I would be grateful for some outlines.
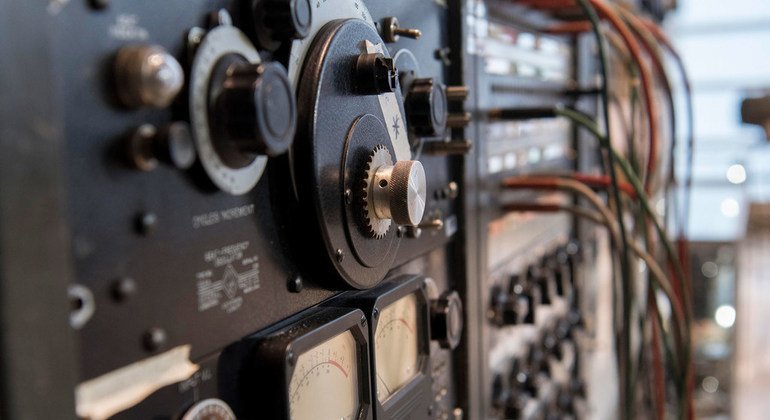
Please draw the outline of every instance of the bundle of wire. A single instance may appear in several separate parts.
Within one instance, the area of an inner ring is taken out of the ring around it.
[[[604,153],[607,176],[601,177],[584,174],[573,174],[569,176],[531,176],[511,178],[503,182],[504,188],[518,188],[560,190],[579,195],[588,201],[596,210],[590,210],[577,206],[530,203],[512,203],[505,207],[512,211],[564,211],[608,227],[612,241],[619,253],[622,306],[615,309],[623,315],[617,347],[619,370],[623,382],[620,393],[623,418],[634,418],[637,388],[636,381],[641,361],[633,361],[632,341],[634,292],[629,253],[633,253],[645,263],[649,274],[647,292],[641,305],[656,316],[647,318],[639,314],[640,332],[645,333],[644,325],[648,321],[652,357],[655,411],[657,418],[664,418],[666,410],[666,381],[671,380],[677,392],[677,418],[694,418],[691,399],[693,377],[690,334],[692,318],[691,287],[681,256],[686,256],[686,224],[689,213],[689,191],[685,193],[681,211],[674,210],[680,248],[674,247],[661,221],[650,204],[651,198],[660,194],[676,202],[677,191],[672,194],[668,189],[676,185],[673,161],[677,137],[673,88],[660,47],[666,50],[681,70],[687,106],[687,148],[686,189],[691,187],[693,137],[690,87],[681,59],[661,29],[652,21],[638,17],[630,9],[598,0],[519,0],[528,6],[546,10],[561,10],[568,8],[581,12],[588,20],[568,22],[545,29],[549,33],[578,35],[590,31],[595,36],[602,79],[601,96],[601,129],[591,116],[568,108],[558,108],[555,113],[586,129],[596,137]],[[634,129],[629,136],[629,157],[622,156],[613,146],[610,136],[610,102],[607,52],[605,43],[610,40],[618,54],[629,57],[629,72],[640,78],[643,106],[638,110],[646,114],[648,142],[646,164],[640,165],[634,153]],[[671,112],[670,128],[669,175],[662,186],[655,186],[655,175],[659,172],[660,138],[660,109],[655,97],[656,81],[665,94],[667,106]],[[671,306],[672,319],[667,321],[656,297],[660,292]],[[605,203],[590,187],[609,189],[610,203]],[[658,245],[662,246],[668,270],[664,270],[656,259]],[[626,217],[633,213],[635,223],[631,231],[626,228]],[[672,370],[666,375],[661,347]],[[610,25],[611,31],[604,29],[602,19]]]

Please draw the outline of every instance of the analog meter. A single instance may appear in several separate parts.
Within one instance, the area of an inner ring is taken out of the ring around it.
[[[371,290],[346,293],[328,304],[354,306],[363,310],[369,320],[372,388],[374,392],[375,418],[379,419],[396,418],[428,418],[432,397],[429,367],[430,345],[429,316],[430,304],[427,296],[424,277],[411,275],[398,277]]]
[[[260,418],[298,420],[332,419],[337,420],[366,420],[372,418],[367,319],[361,311],[353,308],[313,308],[277,326],[266,333],[248,338],[228,349],[221,358],[220,366],[237,368],[236,377],[241,379],[231,384],[223,384],[223,392],[238,418]]]
[[[422,326],[418,324],[418,313],[419,309],[416,294],[412,293],[405,296],[385,307],[380,313],[373,341],[374,345],[374,359],[377,369],[377,381],[376,390],[377,398],[381,404],[408,383],[419,373],[419,335]]]
[[[304,352],[297,357],[294,372],[288,386],[290,416],[292,420],[319,418],[354,420],[358,418],[360,404],[359,391],[357,347],[355,339],[350,331],[345,331]],[[328,393],[333,388],[335,396],[331,404]]]

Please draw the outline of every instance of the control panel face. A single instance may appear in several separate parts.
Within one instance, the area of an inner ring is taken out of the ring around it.
[[[68,292],[74,305],[69,320],[78,344],[77,413],[122,418],[165,416],[172,418],[248,418],[255,413],[237,390],[259,386],[234,375],[263,357],[251,347],[252,359],[233,356],[231,349],[243,341],[255,346],[271,331],[351,291],[390,293],[381,287],[404,273],[432,279],[434,292],[429,296],[418,288],[379,308],[378,330],[360,333],[342,331],[293,353],[291,375],[284,377],[286,406],[275,412],[285,418],[362,418],[399,412],[415,394],[420,411],[448,412],[457,407],[450,358],[461,337],[461,299],[454,291],[458,282],[444,266],[458,233],[462,177],[455,165],[469,149],[458,142],[467,119],[456,114],[469,94],[461,78],[450,78],[452,62],[435,51],[449,52],[449,11],[441,2],[370,2],[358,0],[176,0],[165,2],[70,2],[52,12],[52,57],[59,82],[56,93],[62,105],[63,169],[74,276]],[[105,405],[106,387],[125,374],[140,377],[143,391],[130,394],[119,403]],[[440,326],[449,314],[456,320],[448,338],[431,340],[432,312]],[[178,375],[154,378],[147,365],[177,369]],[[450,364],[434,376],[431,371],[433,358]],[[441,407],[426,402],[441,392]],[[369,381],[371,368],[380,371],[379,381]]]

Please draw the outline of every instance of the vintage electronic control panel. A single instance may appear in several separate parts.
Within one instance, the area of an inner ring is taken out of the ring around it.
[[[542,171],[571,170],[584,164],[568,121],[540,116],[536,110],[574,100],[570,92],[583,77],[578,67],[579,43],[537,32],[550,17],[506,1],[454,0],[64,0],[12,2],[0,5],[0,52],[2,57],[0,115],[0,252],[7,333],[1,341],[13,366],[36,366],[26,371],[2,371],[8,418],[159,419],[180,420],[279,419],[303,420],[556,418],[579,417],[586,412],[586,358],[579,338],[591,317],[581,293],[596,249],[593,235],[568,216],[509,212],[505,205],[533,197],[500,187],[506,177]],[[50,395],[49,404],[34,403],[33,395]],[[560,200],[554,195],[538,195],[538,200]],[[28,97],[11,88],[24,85]],[[35,142],[8,142],[32,136]]]

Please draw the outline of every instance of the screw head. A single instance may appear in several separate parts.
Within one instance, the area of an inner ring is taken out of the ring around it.
[[[304,286],[302,277],[298,275],[297,275],[288,280],[288,289],[293,293],[297,293],[301,292]]]
[[[166,343],[167,339],[167,335],[165,331],[160,328],[155,327],[150,329],[145,332],[143,339],[143,343],[146,350],[154,352],[158,350],[163,347]]]
[[[342,262],[344,258],[344,253],[342,249],[337,249],[335,253],[336,257],[338,262]]]
[[[157,215],[151,212],[146,212],[138,215],[137,225],[137,229],[140,234],[147,236],[153,233],[157,228],[158,223],[158,219]]]
[[[112,296],[116,301],[121,302],[126,300],[130,297],[136,293],[137,286],[135,280],[129,277],[123,277],[113,282],[112,292]]]

